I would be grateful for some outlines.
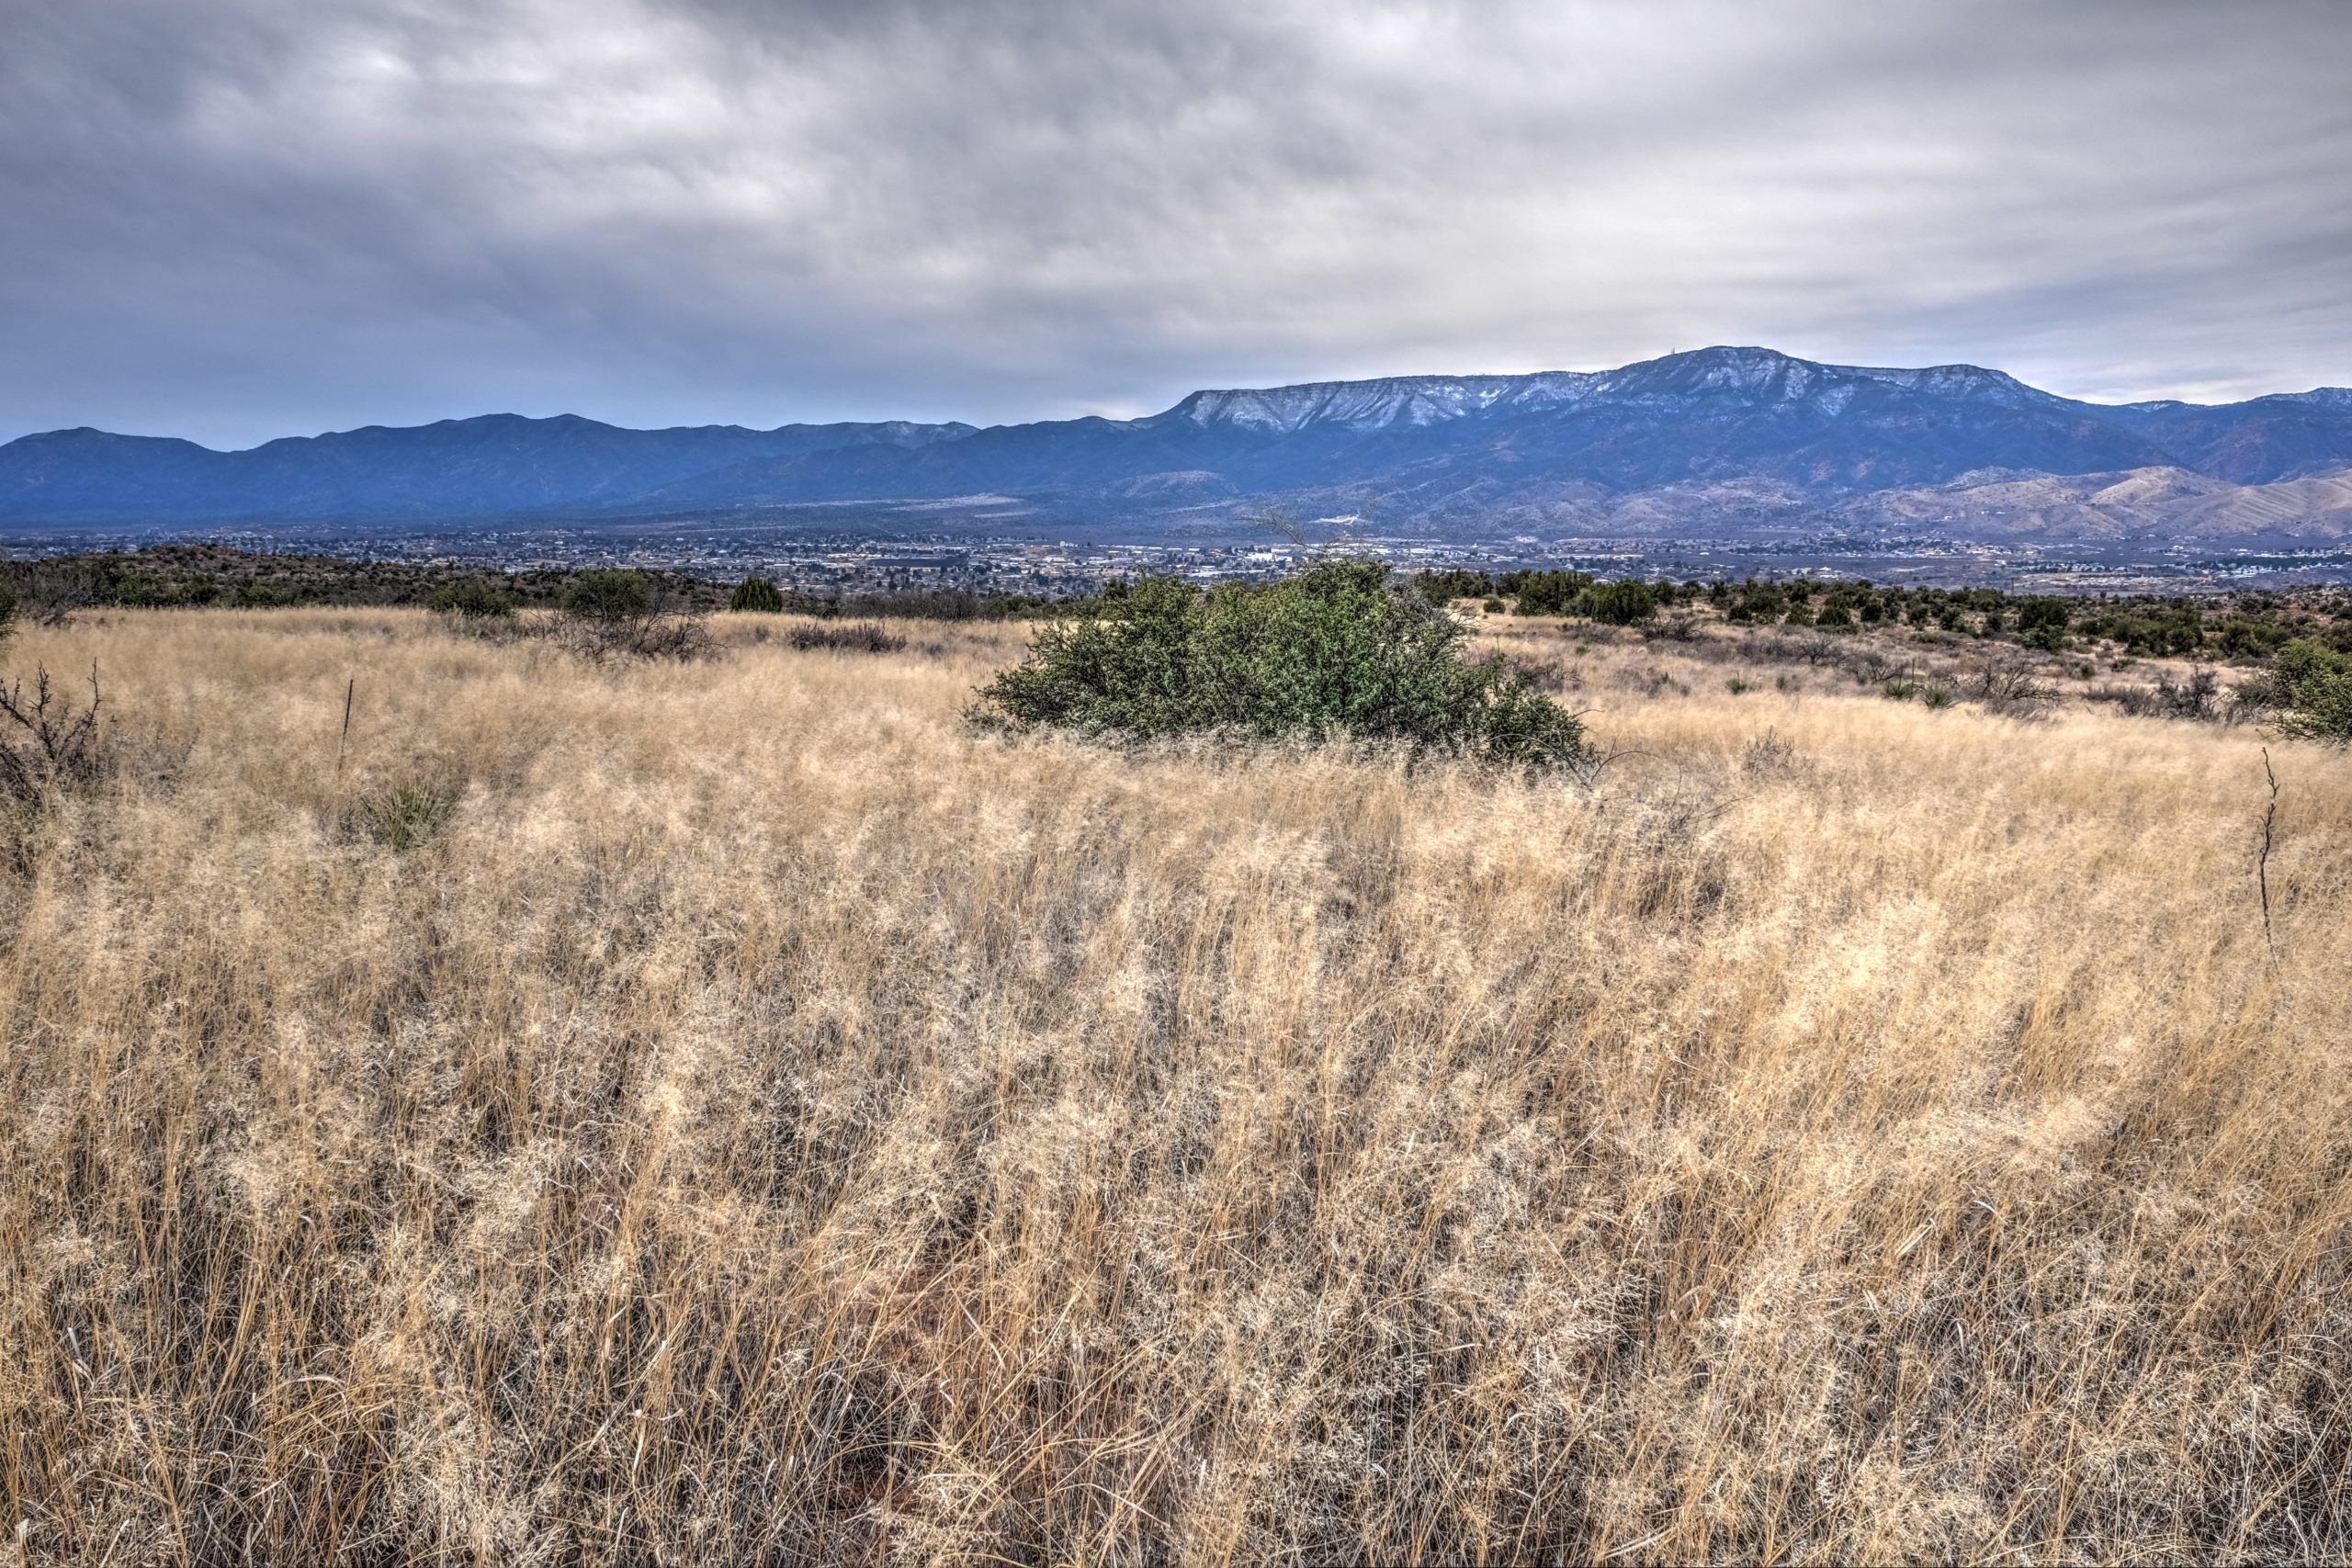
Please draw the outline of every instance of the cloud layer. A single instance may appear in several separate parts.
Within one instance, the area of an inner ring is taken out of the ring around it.
[[[1722,341],[1871,364],[1976,360],[2074,395],[2232,397],[2352,378],[2352,8],[2339,4],[1641,4],[990,3],[752,4],[751,0],[0,0],[0,436],[77,423],[242,444],[278,434],[510,409],[651,423],[905,416],[992,421],[1157,409],[1190,388],[1394,373],[1590,367]]]

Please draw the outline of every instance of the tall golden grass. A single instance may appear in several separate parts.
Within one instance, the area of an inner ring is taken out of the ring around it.
[[[120,767],[38,821],[0,895],[0,1557],[15,1562],[1445,1562],[2341,1561],[2352,1549],[2352,761],[2273,741],[2280,793],[2266,942],[2254,857],[2266,792],[2256,733],[2071,711],[2040,725],[1800,688],[1738,694],[1675,649],[1511,633],[1571,666],[1611,762],[1593,784],[1509,778],[1344,750],[1137,751],[976,734],[959,711],[1020,633],[912,627],[905,652],[799,651],[723,619],[720,662],[590,666],[539,643],[467,640],[404,613],[124,613],[18,636],[0,660],[102,673]],[[368,814],[401,785],[455,804],[438,832],[391,850]]]

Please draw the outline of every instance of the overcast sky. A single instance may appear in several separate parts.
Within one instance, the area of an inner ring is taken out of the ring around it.
[[[1886,365],[1973,360],[2078,397],[2219,399],[2352,380],[2352,3],[1670,3],[1667,0],[1444,6],[1280,0],[762,4],[732,0],[0,0],[0,437],[77,423],[242,446],[273,435],[506,410],[645,424],[902,417],[992,422],[1159,410],[1191,389],[1406,373],[1597,367],[1714,343],[1762,344],[1810,357]]]

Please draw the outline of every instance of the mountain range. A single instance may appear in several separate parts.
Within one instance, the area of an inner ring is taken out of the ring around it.
[[[1194,392],[1163,412],[1134,420],[1087,418],[1004,426],[889,423],[629,430],[579,418],[501,415],[284,439],[230,453],[179,440],[62,429],[0,445],[0,526],[369,525],[620,521],[822,506],[828,515],[949,513],[996,519],[1131,525],[1140,534],[1279,505],[1301,516],[1358,514],[1438,534],[1738,537],[1830,531],[2008,540],[2240,540],[2317,544],[2352,535],[2352,389],[2326,388],[2226,404],[2086,402],[2041,391],[2001,372],[1962,364],[1910,369],[1822,365],[1761,348],[1713,347],[1597,372],[1420,377]]]

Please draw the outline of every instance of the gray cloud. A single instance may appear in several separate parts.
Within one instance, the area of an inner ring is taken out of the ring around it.
[[[0,435],[82,422],[239,445],[276,434],[512,408],[642,423],[899,416],[1001,420],[1159,408],[1191,387],[1412,371],[1592,367],[1722,341],[1862,362],[1982,361],[2077,395],[2225,397],[2352,379],[2352,10],[2340,4],[1690,4],[1663,0],[1470,6],[1216,0],[1196,4],[753,4],[747,0],[0,0]]]

